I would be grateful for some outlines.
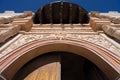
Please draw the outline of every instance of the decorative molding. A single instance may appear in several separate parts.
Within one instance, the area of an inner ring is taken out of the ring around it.
[[[69,34],[65,32],[57,32],[59,33],[47,34],[35,34],[23,35],[19,37],[20,38],[15,41],[8,47],[1,52],[2,56],[1,54],[1,57],[8,54],[9,52],[13,51],[13,50],[18,48],[19,47],[28,43],[32,41],[41,39],[42,40],[47,39],[54,38],[58,40],[64,40],[68,38],[71,39],[75,39],[79,41],[80,40],[84,40],[92,43],[96,45],[98,45],[105,48],[106,49],[110,51],[119,56],[120,56],[119,52],[120,54],[120,49],[110,41],[108,40],[109,39],[101,35],[96,35],[98,34],[94,35],[96,34],[91,35],[87,34],[86,35],[74,34]]]
[[[0,74],[0,80],[7,80],[5,77]]]
[[[18,59],[22,59],[19,61],[23,60],[23,59],[22,58],[26,59],[25,62],[31,59],[28,58],[30,57],[25,58],[24,56],[28,56],[28,54],[33,58],[44,53],[46,53],[46,51],[56,50],[59,51],[57,50],[73,51],[71,52],[76,53],[90,59],[91,60],[98,66],[109,76],[110,80],[112,80],[116,78],[116,77],[120,72],[120,61],[119,57],[115,55],[110,51],[109,51],[104,48],[87,41],[83,40],[79,39],[81,40],[73,39],[65,38],[65,40],[61,40],[55,38],[51,38],[42,40],[41,39],[32,41],[16,49],[10,53],[9,52],[8,56],[3,59],[0,65],[2,66],[0,66],[1,72],[2,74],[6,74],[7,76],[12,77],[15,73],[11,70],[15,70],[13,69],[9,69],[14,67],[10,67],[15,62],[20,60],[16,60]],[[22,66],[24,63],[25,65],[24,60],[22,64],[18,62],[17,63]],[[32,52],[35,51],[36,53],[37,54],[32,53],[31,54],[31,50]],[[106,69],[104,68],[105,66],[110,68]],[[95,60],[100,61],[100,63],[95,61]],[[17,67],[18,68],[21,66],[16,66],[13,68]],[[114,77],[110,75],[115,74]],[[112,74],[110,70],[114,71],[113,72]],[[10,73],[13,75],[8,75]],[[61,46],[63,47],[65,48],[61,48]],[[85,54],[81,54],[81,52],[83,53]],[[9,70],[10,72],[7,71]],[[48,47],[49,45],[49,49]],[[81,50],[82,48],[82,52]],[[94,59],[93,57],[94,55]]]

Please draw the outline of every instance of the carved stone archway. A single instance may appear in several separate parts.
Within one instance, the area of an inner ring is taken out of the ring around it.
[[[8,80],[13,78],[13,77],[16,73],[21,67],[32,59],[36,58],[38,56],[49,52],[58,51],[62,51],[69,52],[80,55],[94,63],[98,67],[108,76],[109,80],[114,80],[118,76],[120,72],[119,67],[120,67],[119,58],[118,60],[117,56],[113,55],[113,53],[108,51],[101,47],[93,44],[89,42],[81,40],[74,40],[70,39],[60,40],[56,39],[52,38],[54,39],[41,40],[37,40],[23,46],[17,49],[12,52],[6,57],[2,60],[0,68],[1,72],[1,75],[8,79]]]

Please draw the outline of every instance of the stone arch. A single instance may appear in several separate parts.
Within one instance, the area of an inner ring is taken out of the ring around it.
[[[7,80],[12,79],[12,78],[21,67],[32,59],[40,55],[44,54],[48,52],[57,51],[63,51],[70,52],[76,54],[77,54],[84,57],[92,62],[96,65],[107,75],[110,80],[113,80],[119,75],[120,71],[119,69],[120,65],[117,60],[117,57],[115,55],[111,55],[114,54],[106,50],[105,49],[91,43],[86,41],[80,40],[79,41],[73,40],[62,40],[52,39],[48,39],[46,40],[37,40],[23,46],[17,49],[10,53],[9,57],[5,58],[2,62],[0,69],[1,69],[1,73]]]
[[[33,18],[33,22],[36,24],[51,24],[49,23],[54,24],[61,24],[59,23],[66,24],[73,24],[80,23],[82,24],[87,23],[89,22],[89,18],[88,13],[85,9],[78,5],[73,3],[68,2],[64,2],[62,1],[60,2],[53,2],[48,4],[37,10]]]
[[[33,80],[33,78],[38,80],[42,77],[45,78],[43,77],[48,77],[53,79],[54,80],[59,80],[58,78],[60,77],[60,80],[89,80],[91,79],[92,80],[97,80],[95,79],[100,80],[109,80],[106,76],[97,66],[87,59],[77,54],[66,52],[55,51],[53,52],[49,52],[39,56],[33,59],[28,62],[17,72],[12,80],[22,80],[26,79],[28,80],[32,78]],[[56,72],[57,76],[60,76],[58,77],[57,78],[57,79],[54,79],[57,77],[53,77],[55,73],[52,76],[52,72]],[[44,74],[44,73],[45,72],[49,75],[45,76],[47,75],[42,75],[42,76],[39,74]],[[52,66],[47,67],[45,67],[49,65],[51,65]],[[36,70],[37,72],[38,75],[36,75]],[[42,69],[44,66],[44,70]],[[53,65],[50,64],[55,64]],[[42,71],[43,71],[44,71],[43,73]],[[99,78],[98,76],[99,74]],[[46,78],[45,80],[47,80]],[[35,75],[37,76],[34,76]]]

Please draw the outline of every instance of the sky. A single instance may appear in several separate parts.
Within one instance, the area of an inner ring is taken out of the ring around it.
[[[59,0],[0,0],[0,13],[2,13],[7,10],[12,11],[10,10],[17,12],[31,11],[35,12],[41,7],[51,2],[57,1],[61,1]],[[120,12],[120,0],[61,0],[63,1],[72,2],[81,6],[89,12],[92,11],[106,12],[111,11],[116,11]]]

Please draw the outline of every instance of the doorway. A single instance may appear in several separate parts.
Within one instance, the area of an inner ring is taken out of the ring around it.
[[[97,66],[87,59],[83,57],[72,53],[67,52],[63,52],[57,51],[59,52],[50,52],[43,55],[39,56],[34,59],[30,61],[21,68],[16,74],[13,79],[14,80],[108,80],[108,78],[106,76]]]

